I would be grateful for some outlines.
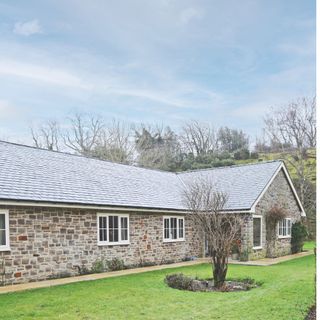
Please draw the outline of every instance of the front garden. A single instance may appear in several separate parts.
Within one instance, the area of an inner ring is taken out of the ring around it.
[[[204,264],[180,268],[176,268],[87,282],[78,283],[49,288],[10,294],[0,295],[0,319],[69,319],[197,319],[269,319],[304,319],[308,309],[314,302],[314,289],[315,259],[312,255],[271,266],[263,267],[236,265],[229,265],[228,279],[243,279],[249,277],[263,284],[249,291],[229,292],[195,292],[178,290],[168,287],[164,281],[166,274],[181,273],[194,277],[205,279],[212,276],[211,264]]]

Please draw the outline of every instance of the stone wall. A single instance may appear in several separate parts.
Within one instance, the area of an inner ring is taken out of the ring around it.
[[[167,243],[163,242],[163,214],[159,213],[144,214],[140,213],[130,213],[129,221],[130,245],[97,246],[97,212],[92,210],[84,210],[52,208],[26,207],[1,207],[9,209],[10,231],[10,243],[11,251],[0,252],[0,264],[4,258],[5,264],[5,284],[13,284],[34,281],[63,276],[78,274],[78,266],[83,266],[90,269],[96,260],[109,260],[115,257],[123,259],[126,265],[130,265],[149,262],[158,263],[175,262],[191,256],[202,256],[204,244],[199,232],[194,229],[188,216],[185,217],[185,241]]]
[[[262,249],[253,250],[253,223],[252,216],[246,217],[246,223],[242,233],[242,239],[249,251],[249,259],[251,260],[268,257],[266,237],[267,233],[265,216],[269,209],[276,205],[285,208],[288,213],[288,218],[290,217],[293,223],[301,219],[301,215],[300,210],[283,170],[281,170],[276,177],[260,200],[257,205],[255,215],[262,215]],[[276,243],[272,245],[272,255],[273,257],[286,255],[291,253],[291,238],[277,238]]]

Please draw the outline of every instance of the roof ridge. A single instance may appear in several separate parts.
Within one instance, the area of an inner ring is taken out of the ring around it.
[[[259,161],[250,163],[242,164],[237,164],[228,166],[214,167],[201,169],[197,169],[178,172],[173,172],[165,170],[150,168],[134,165],[116,162],[109,160],[101,159],[80,154],[75,154],[68,152],[64,151],[50,150],[44,148],[18,143],[6,141],[0,139],[0,143],[4,143],[21,147],[23,147],[43,151],[50,152],[67,156],[71,156],[93,160],[105,162],[117,165],[119,165],[152,171],[154,171],[169,174],[178,176],[184,174],[195,172],[200,172],[211,171],[215,170],[231,168],[248,166],[253,165],[257,165],[269,163],[274,162],[280,162],[284,163],[282,159],[273,160]]]
[[[118,162],[110,161],[112,160],[101,159],[84,155],[80,154],[75,154],[68,152],[64,151],[50,150],[44,148],[33,146],[27,145],[25,144],[6,141],[0,139],[0,143],[4,143],[21,147],[23,147],[38,150],[48,152],[52,152],[54,153],[68,156],[72,156],[82,158],[87,158],[85,159],[100,161],[109,163],[117,165],[121,165],[123,166],[141,169],[152,171],[155,171],[170,174],[176,174],[176,172],[173,172],[159,169],[149,168],[128,164]]]
[[[183,174],[197,172],[211,171],[215,170],[231,168],[248,166],[255,165],[260,165],[268,163],[276,162],[283,163],[283,159],[275,159],[277,160],[272,160],[260,161],[242,164],[238,164],[226,166],[215,167],[200,169],[189,170],[185,171],[177,172],[178,175]]]

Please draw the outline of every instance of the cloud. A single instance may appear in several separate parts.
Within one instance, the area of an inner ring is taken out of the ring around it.
[[[191,7],[188,8],[183,10],[180,15],[179,20],[180,24],[183,25],[187,25],[191,20],[195,19],[199,19],[203,17],[203,13],[202,10]]]
[[[15,23],[13,31],[16,34],[24,36],[30,36],[35,34],[39,34],[43,33],[42,28],[39,23],[38,20],[34,19],[26,22],[19,22]]]
[[[82,79],[66,70],[62,69],[25,63],[15,61],[7,60],[0,60],[0,75],[7,75],[25,78],[42,82],[43,81],[52,84],[60,86],[71,87],[75,87],[81,89],[89,89],[88,85],[83,82]]]

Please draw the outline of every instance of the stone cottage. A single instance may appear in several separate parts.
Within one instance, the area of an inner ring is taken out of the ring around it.
[[[223,211],[242,214],[246,222],[241,231],[242,248],[248,251],[250,260],[267,256],[265,213],[274,205],[280,205],[286,208],[288,216],[278,223],[277,240],[274,246],[274,255],[290,254],[291,225],[305,214],[287,171],[282,161],[274,161],[180,173],[173,173],[113,163],[85,157],[4,142],[0,142],[0,282],[7,284],[14,284],[76,274],[83,268],[90,269],[95,262],[101,260],[109,260],[115,257],[123,260],[126,265],[142,265],[148,263],[167,263],[204,255],[205,245],[204,238],[192,224],[190,217],[182,201],[182,188],[187,183],[204,176],[212,180],[217,189],[227,194],[229,199]]]

